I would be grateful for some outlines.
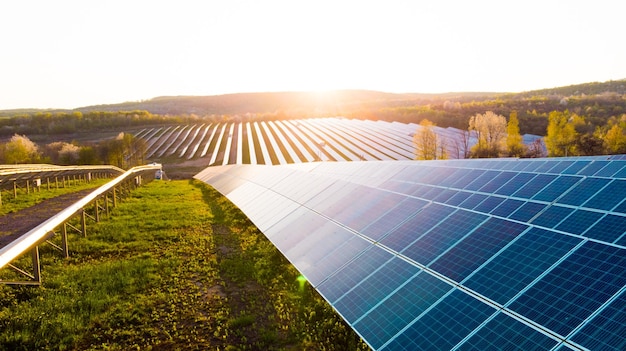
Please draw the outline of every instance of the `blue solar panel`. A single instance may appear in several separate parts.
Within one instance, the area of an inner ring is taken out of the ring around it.
[[[623,201],[626,197],[626,180],[614,180],[601,190],[594,196],[584,203],[583,206],[586,207],[604,210],[610,210]]]
[[[384,264],[392,259],[393,255],[388,252],[376,247],[372,247],[353,260],[332,276],[332,279],[327,279],[318,286],[318,291],[333,304],[339,298]]]
[[[502,313],[499,313],[483,327],[476,332],[472,337],[461,345],[457,350],[479,350],[483,351],[518,350],[549,350],[557,345],[557,341],[542,333]]]
[[[461,203],[460,202],[459,206],[466,209],[472,209],[474,208],[484,201],[488,196],[489,195],[479,194],[473,194],[470,196]]]
[[[586,178],[579,183],[570,191],[561,198],[557,200],[558,203],[567,204],[575,206],[580,206],[585,202],[591,197],[595,195],[597,191],[598,191],[609,183],[611,181],[609,179],[601,178]]]
[[[457,206],[467,199],[469,197],[473,194],[472,193],[460,191],[457,192],[457,193],[444,202],[449,205],[456,206]]]
[[[412,216],[418,211],[428,204],[426,201],[413,198],[407,198],[395,206],[387,210],[380,209],[383,215],[376,219],[372,219],[372,222],[360,232],[373,240],[378,241],[396,226],[402,223]]]
[[[512,195],[516,197],[526,198],[528,199],[534,196],[553,181],[557,176],[554,175],[542,174],[537,175],[525,184],[520,184],[521,188]]]
[[[409,219],[401,225],[397,227],[381,240],[381,243],[396,251],[400,251],[423,235],[425,233],[443,220],[455,210],[454,208],[436,204],[431,204],[419,212],[413,217]]]
[[[510,308],[549,329],[563,336],[567,335],[571,332],[586,319],[590,317],[602,304],[606,302],[626,284],[626,251],[622,249],[593,242],[587,242],[524,293],[511,304]]]
[[[527,287],[530,283],[563,257],[583,240],[574,237],[557,234],[553,232],[536,228],[533,228],[514,242],[485,266],[480,269],[463,284],[469,288],[503,305],[507,303],[517,294]]]
[[[603,168],[594,174],[594,176],[601,177],[611,177],[615,175],[617,173],[625,166],[626,166],[626,162],[622,161],[613,161]]]
[[[485,213],[489,213],[490,212],[497,207],[504,201],[505,201],[505,198],[494,196],[489,196],[482,202],[478,205],[479,206],[474,207],[474,210]]]
[[[496,194],[509,196],[516,192],[520,187],[524,185],[533,178],[535,177],[535,174],[529,173],[519,173],[514,176],[511,180],[501,187],[495,191]]]
[[[454,291],[438,303],[424,315],[417,320],[387,345],[383,350],[405,350],[409,351],[422,350],[450,350],[461,341],[473,330],[486,321],[488,317],[495,312],[493,308],[458,290]]]
[[[609,163],[608,161],[604,161],[598,160],[599,161],[594,161],[589,164],[584,168],[580,170],[577,174],[580,175],[590,176],[601,170],[603,168]]]
[[[500,204],[500,205],[490,212],[490,214],[503,217],[507,217],[519,209],[524,203],[524,201],[512,199],[507,199]]]
[[[384,300],[355,324],[355,328],[362,331],[363,337],[368,340],[373,348],[377,349],[399,332],[452,289],[452,286],[426,273],[420,273],[409,281],[403,286]]]
[[[216,188],[230,194],[234,203],[242,208],[276,246],[309,280],[312,285],[374,350],[493,350],[508,349],[531,350],[623,350],[626,346],[626,179],[617,178],[619,174],[626,176],[626,162],[623,157],[603,156],[587,158],[468,160],[390,162],[339,162],[289,166],[212,168],[203,173],[202,179],[209,182],[214,175]]]
[[[556,226],[575,210],[572,208],[566,207],[553,205],[548,207],[536,218],[531,220],[530,222],[535,225],[542,226],[548,228],[553,228]]]
[[[553,182],[546,187],[535,195],[530,197],[535,200],[550,202],[554,201],[556,199],[578,182],[583,178],[572,176],[559,176],[556,181]]]
[[[626,350],[626,293],[622,292],[620,296],[612,302],[579,331],[573,335],[572,340],[591,350]]]
[[[626,216],[623,216],[608,214],[594,225],[588,230],[584,234],[584,236],[595,239],[603,241],[610,243],[614,242],[622,236],[626,231]]]
[[[566,161],[562,161],[554,162],[554,166],[546,173],[559,174],[563,174],[563,172],[571,166],[574,162],[575,161],[568,160],[564,160]]]
[[[492,181],[486,184],[481,188],[478,190],[482,192],[492,193],[494,192],[512,179],[515,175],[515,173],[511,172],[503,172],[498,175],[494,177]]]
[[[584,160],[579,160],[581,161],[576,161],[572,163],[569,167],[561,172],[561,174],[576,174],[588,165],[592,161]]]
[[[602,213],[589,211],[585,210],[576,210],[571,214],[556,227],[557,230],[561,230],[570,233],[576,234],[580,234],[584,233],[587,229],[594,225],[603,215]]]
[[[375,307],[378,303],[404,284],[419,272],[419,269],[405,261],[396,257],[375,271],[334,303],[335,308],[339,311],[348,322],[353,323],[371,309]]]
[[[500,172],[494,171],[485,171],[485,172],[473,180],[473,181],[463,188],[465,190],[475,191],[478,190],[484,186],[484,185],[493,180],[493,178],[497,176]]]
[[[443,253],[470,232],[477,226],[486,220],[487,216],[482,215],[463,210],[459,210],[448,217],[438,225],[434,227],[426,234],[410,245],[406,246],[406,249],[400,250],[404,255],[421,264],[426,265]]]
[[[546,207],[546,205],[539,203],[531,202],[527,202],[521,206],[514,212],[508,217],[508,218],[524,222],[528,222]]]
[[[454,246],[448,251],[432,263],[429,267],[448,277],[453,280],[460,282],[488,259],[494,255],[514,238],[528,228],[527,226],[502,220],[495,218],[491,218]]]

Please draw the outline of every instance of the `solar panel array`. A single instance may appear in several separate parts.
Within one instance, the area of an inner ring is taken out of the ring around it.
[[[369,345],[378,350],[626,350],[626,160],[623,156],[605,157],[536,159],[528,160],[506,159],[474,160],[319,163],[279,166],[238,165],[207,168],[195,177],[216,188],[242,210]]]
[[[319,161],[399,160],[410,160],[415,158],[415,147],[412,140],[415,133],[421,126],[417,124],[364,120],[352,120],[336,117],[278,121],[268,121],[237,123],[212,123],[143,129],[135,136],[145,139],[147,144],[147,159],[157,159],[168,156],[189,159],[206,159],[208,165],[247,164],[284,164]],[[465,158],[470,147],[476,143],[475,139],[459,129],[434,127],[433,130],[446,145],[448,158]],[[526,135],[524,141],[529,144],[538,137]]]

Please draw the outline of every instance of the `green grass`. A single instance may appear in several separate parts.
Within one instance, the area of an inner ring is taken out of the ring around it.
[[[154,181],[136,190],[112,211],[111,218],[89,225],[88,238],[70,237],[70,258],[66,260],[46,245],[41,247],[43,283],[41,287],[0,286],[0,350],[29,350],[38,349],[73,350],[367,350],[366,346],[309,284],[301,288],[297,271],[236,207],[207,185],[193,181]]]
[[[77,184],[67,184],[65,188],[60,184],[58,188],[52,183],[49,191],[46,184],[42,184],[40,190],[36,190],[32,187],[28,193],[26,188],[21,188],[17,190],[17,198],[14,197],[13,190],[0,189],[1,193],[0,216],[20,210],[34,205],[44,200],[52,198],[61,195],[74,192],[98,187],[110,181],[112,179],[96,179],[87,183],[82,181]]]

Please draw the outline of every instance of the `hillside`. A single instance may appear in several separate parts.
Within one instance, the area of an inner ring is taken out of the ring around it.
[[[420,94],[416,93],[398,94],[364,90],[340,90],[325,93],[315,92],[285,92],[243,93],[208,96],[168,96],[158,97],[148,100],[110,105],[102,105],[82,107],[77,109],[82,112],[97,111],[118,111],[145,110],[151,113],[165,115],[194,114],[198,115],[243,114],[249,113],[257,114],[283,112],[312,111],[333,111],[338,109],[349,110],[366,107],[397,106],[420,104],[426,104],[444,99],[457,98],[479,98],[493,95],[493,93],[459,93],[437,94]]]

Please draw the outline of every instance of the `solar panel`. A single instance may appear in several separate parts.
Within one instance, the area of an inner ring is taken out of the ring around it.
[[[624,172],[626,162],[620,157],[598,157],[523,160],[509,159],[485,160],[329,162],[310,164],[270,166],[237,165],[207,168],[195,177],[212,185],[239,206],[373,350],[623,350],[626,345],[626,179],[617,177]]]

